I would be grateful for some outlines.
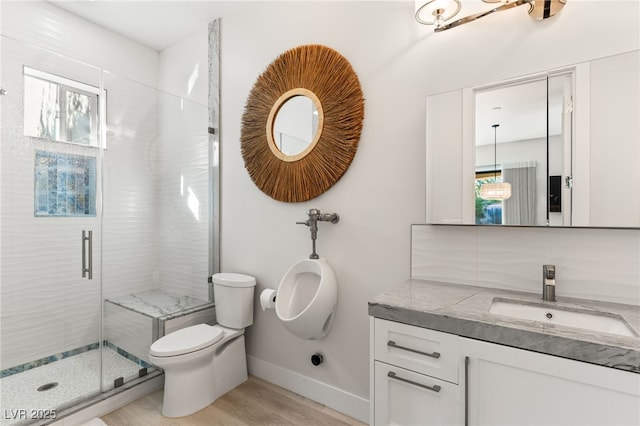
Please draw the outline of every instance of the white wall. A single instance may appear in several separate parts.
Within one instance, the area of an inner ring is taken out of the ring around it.
[[[102,27],[93,24],[44,1],[9,1],[0,3],[0,29],[3,35],[64,55],[97,67],[103,68],[127,78],[153,86],[157,85],[159,56],[157,52],[111,32]]]
[[[426,90],[406,73],[414,66],[418,53],[407,54],[406,50],[415,40],[411,3],[305,3],[255,4],[238,14],[224,17],[221,22],[222,87],[221,110],[222,227],[221,270],[254,274],[258,281],[257,293],[266,287],[276,288],[288,267],[312,253],[309,228],[294,223],[306,219],[306,211],[311,208],[340,214],[339,224],[319,223],[317,252],[326,258],[336,274],[339,288],[338,306],[332,328],[327,337],[318,341],[301,340],[286,330],[277,319],[274,311],[263,312],[256,306],[254,324],[247,332],[247,348],[253,372],[361,418],[366,418],[368,410],[368,332],[367,299],[409,276],[409,224],[422,221],[424,216],[424,134],[420,125],[424,112],[421,106]],[[358,151],[348,171],[328,192],[309,202],[290,204],[275,201],[264,194],[252,183],[244,167],[239,144],[242,114],[246,98],[258,75],[283,51],[306,43],[320,43],[335,49],[348,59],[359,77],[365,97],[365,122]],[[325,361],[321,367],[313,367],[309,358],[315,351],[323,352]]]
[[[188,99],[199,104],[207,106],[208,100],[208,32],[208,28],[205,26],[196,30],[177,42],[163,50],[159,54],[159,70],[158,87],[165,91]]]
[[[222,270],[254,274],[258,279],[258,292],[266,287],[275,288],[289,266],[310,253],[309,231],[294,222],[304,220],[308,208],[340,213],[341,221],[335,225],[320,223],[318,250],[334,268],[339,282],[339,304],[331,332],[321,341],[302,341],[286,331],[271,311],[263,312],[256,307],[254,326],[248,330],[248,354],[261,374],[270,366],[287,386],[318,395],[316,399],[327,399],[322,383],[364,400],[368,394],[368,336],[367,299],[409,277],[410,225],[425,220],[425,95],[494,81],[638,48],[638,2],[625,2],[612,25],[602,25],[602,2],[573,1],[556,17],[542,23],[531,20],[522,7],[435,36],[413,19],[413,2],[252,3],[239,13],[226,16],[221,21],[222,89],[222,214]],[[298,204],[285,204],[270,199],[254,186],[244,168],[239,145],[242,112],[247,95],[260,72],[284,50],[307,43],[320,43],[336,49],[351,62],[361,81],[366,100],[364,125],[360,146],[351,167],[336,185],[317,199]],[[314,368],[308,358],[317,349],[325,354],[326,363]],[[356,408],[349,413],[367,418]],[[289,373],[292,378],[288,385],[283,377]],[[302,386],[294,384],[295,379],[304,381]]]

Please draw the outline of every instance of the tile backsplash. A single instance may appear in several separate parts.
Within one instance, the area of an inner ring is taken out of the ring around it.
[[[561,228],[425,225],[412,225],[411,278],[537,293],[542,291],[542,264],[552,264],[556,266],[556,295],[628,304],[640,305],[640,229]]]

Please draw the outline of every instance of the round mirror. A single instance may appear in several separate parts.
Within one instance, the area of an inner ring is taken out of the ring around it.
[[[313,92],[302,88],[296,88],[285,93],[277,100],[272,108],[267,121],[267,136],[270,148],[277,157],[284,161],[296,161],[304,157],[314,148],[321,136],[324,117],[319,99]]]
[[[304,45],[286,51],[273,61],[257,79],[248,97],[242,119],[241,150],[246,168],[252,180],[261,191],[277,200],[287,202],[303,202],[317,197],[337,182],[346,171],[354,157],[360,138],[364,116],[364,99],[358,78],[348,61],[333,49],[320,45]]]

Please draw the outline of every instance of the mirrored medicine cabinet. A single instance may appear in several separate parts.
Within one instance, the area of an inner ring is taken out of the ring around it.
[[[428,96],[426,101],[427,207],[426,223],[437,224],[603,227],[640,228],[640,122],[640,50],[629,52],[494,83],[455,90]],[[495,182],[508,184],[510,194],[487,196],[480,191],[483,185]]]

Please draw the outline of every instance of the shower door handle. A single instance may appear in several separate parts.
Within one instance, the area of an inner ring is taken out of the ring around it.
[[[93,264],[92,253],[92,230],[87,231],[83,230],[82,233],[82,278],[88,278],[90,281],[92,278],[92,268]]]

